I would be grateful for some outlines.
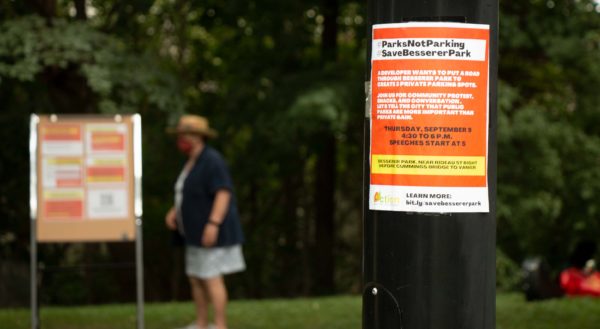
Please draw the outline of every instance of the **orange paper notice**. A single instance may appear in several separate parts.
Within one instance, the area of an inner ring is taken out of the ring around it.
[[[54,190],[46,190],[44,193],[43,210],[43,214],[46,220],[83,220],[83,201],[84,199],[83,190],[79,189],[56,189]]]
[[[465,212],[489,212],[487,181],[487,155],[489,96],[488,84],[489,72],[489,26],[476,24],[446,23],[401,23],[373,25],[371,93],[370,209],[377,210],[442,213]]]
[[[91,137],[91,145],[93,150],[110,151],[124,151],[125,147],[125,137],[123,133],[117,132],[104,132],[101,131],[97,132],[92,132]]]

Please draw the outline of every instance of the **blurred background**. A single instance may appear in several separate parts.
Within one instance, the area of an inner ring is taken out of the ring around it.
[[[0,0],[0,306],[27,306],[29,302],[29,118],[32,113],[83,113],[96,114],[141,113],[143,125],[145,287],[148,302],[189,299],[180,249],[174,248],[163,218],[173,201],[173,185],[185,159],[177,154],[173,139],[165,134],[165,127],[174,123],[183,112],[206,116],[221,135],[212,144],[226,156],[232,172],[247,240],[245,249],[248,271],[230,278],[228,287],[233,298],[290,297],[361,292],[362,160],[367,18],[365,1],[331,0],[280,1],[276,0],[129,0]],[[531,256],[543,256],[555,276],[566,267],[572,249],[581,240],[600,241],[600,6],[588,0],[501,0],[498,129],[498,176],[497,285],[500,290],[520,289],[520,262]],[[41,244],[38,256],[43,269],[40,296],[43,303],[76,304],[135,301],[134,244],[103,243],[99,244]],[[110,269],[78,267],[83,264],[129,264]]]

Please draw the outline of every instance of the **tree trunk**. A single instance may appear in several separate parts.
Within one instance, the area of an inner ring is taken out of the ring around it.
[[[316,219],[315,231],[316,279],[315,285],[316,293],[320,295],[333,293],[335,289],[334,280],[334,263],[335,229],[334,219],[335,205],[334,195],[335,189],[335,160],[336,148],[335,139],[332,133],[328,131],[324,133],[322,141],[322,148],[317,160],[316,169],[315,195]]]
[[[338,0],[323,0],[324,29],[323,29],[321,49],[324,63],[336,61],[337,57],[337,36],[338,32],[337,19],[339,12],[339,7]]]
[[[322,145],[318,154],[316,167],[315,198],[315,244],[316,280],[314,288],[317,294],[329,294],[335,291],[334,277],[335,272],[334,259],[335,237],[335,200],[334,195],[335,191],[336,161],[336,142],[331,127],[326,127],[321,136]],[[338,0],[323,0],[324,27],[321,47],[323,63],[335,62],[337,58],[337,18],[339,10]]]
[[[285,239],[278,249],[279,256],[281,257],[280,272],[284,273],[297,266],[298,262],[298,253],[296,248],[298,237],[298,219],[296,213],[298,205],[298,196],[297,192],[299,191],[296,176],[292,174],[287,174],[283,179],[283,220],[281,226],[283,230],[280,235]],[[289,272],[286,280],[281,280],[279,290],[285,297],[291,297],[297,294],[301,275],[300,271]]]
[[[81,20],[87,20],[86,4],[86,0],[74,0],[75,7],[76,11],[76,19]]]

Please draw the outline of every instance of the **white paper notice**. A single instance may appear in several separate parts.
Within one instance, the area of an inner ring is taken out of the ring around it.
[[[123,218],[128,216],[127,197],[127,192],[125,188],[113,188],[109,189],[88,189],[87,207],[88,217],[90,219],[108,219]]]
[[[77,187],[82,186],[83,177],[82,168],[82,158],[78,157],[42,157],[43,164],[42,168],[43,184],[43,188],[70,187]]]

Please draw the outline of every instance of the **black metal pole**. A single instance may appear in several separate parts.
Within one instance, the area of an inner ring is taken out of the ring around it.
[[[370,0],[369,5],[369,39],[373,24],[412,22],[449,22],[482,24],[489,25],[489,105],[487,169],[487,185],[489,196],[489,212],[469,213],[433,213],[369,210],[371,126],[370,108],[368,100],[365,122],[364,158],[363,249],[363,329],[491,329],[495,327],[495,298],[496,164],[497,160],[496,135],[498,36],[498,0],[420,0],[416,1]],[[371,39],[368,41],[366,83],[368,96],[371,77]]]

